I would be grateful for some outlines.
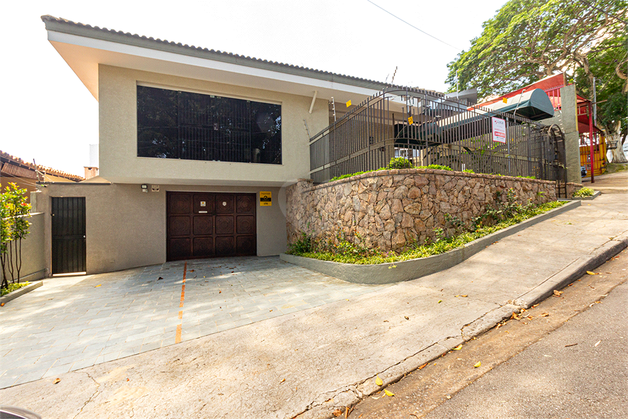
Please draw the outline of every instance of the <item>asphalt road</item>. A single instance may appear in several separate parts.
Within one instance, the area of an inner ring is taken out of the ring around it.
[[[628,289],[628,249],[624,251],[594,271],[598,275],[586,275],[563,290],[560,296],[552,297],[500,325],[474,340],[468,342],[458,351],[452,351],[387,388],[394,396],[385,396],[383,392],[367,398],[354,407],[348,417],[366,419],[513,418],[628,418],[628,324],[625,317]],[[474,367],[480,361],[481,367]]]
[[[564,325],[508,361],[489,372],[429,414],[427,418],[609,418],[628,418],[628,323],[625,316],[628,299],[628,283],[624,282],[599,303],[573,318]]]

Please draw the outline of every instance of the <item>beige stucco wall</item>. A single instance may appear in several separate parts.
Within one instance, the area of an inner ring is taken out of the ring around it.
[[[107,272],[148,265],[164,263],[166,259],[166,191],[230,192],[256,193],[258,198],[257,215],[257,256],[276,255],[286,250],[285,194],[281,193],[279,187],[245,187],[160,185],[159,192],[143,193],[139,184],[84,184],[47,184],[35,200],[37,210],[45,213],[45,243],[46,267],[51,273],[51,236],[50,209],[51,197],[86,197],[86,229],[87,273]],[[272,191],[273,205],[269,207],[259,207],[259,191]]]
[[[22,249],[22,265],[20,274],[22,281],[31,281],[43,278],[45,273],[44,271],[45,267],[44,242],[45,238],[44,229],[45,216],[41,213],[32,213],[28,220],[30,224],[28,234],[23,240],[21,245]],[[10,281],[11,276],[7,270],[7,275]],[[0,269],[0,280],[2,277],[2,272]]]
[[[309,138],[304,124],[305,120],[312,135],[328,126],[328,110],[326,100],[317,100],[311,114],[309,113],[312,97],[300,96],[198,80],[109,66],[99,65],[99,127],[100,141],[99,150],[100,176],[117,183],[132,183],[246,185],[252,184],[280,186],[284,183],[309,176]],[[218,162],[137,157],[136,90],[138,84],[197,92],[281,104],[282,108],[282,165],[265,164]]]

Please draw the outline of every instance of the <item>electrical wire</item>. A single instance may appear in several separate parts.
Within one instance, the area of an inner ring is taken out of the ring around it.
[[[397,19],[411,27],[432,38],[448,46],[457,50],[458,51],[463,51],[462,49],[452,45],[426,32],[404,20],[385,9],[370,0],[367,0],[368,2]]]

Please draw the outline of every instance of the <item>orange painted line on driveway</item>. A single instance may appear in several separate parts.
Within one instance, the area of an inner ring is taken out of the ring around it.
[[[179,325],[177,325],[175,341],[176,345],[177,344],[181,342],[181,338],[182,326],[180,323]]]
[[[186,261],[184,265],[183,280],[180,301],[180,308],[182,308],[184,304],[185,292],[185,286],[187,267],[187,263]],[[177,344],[181,342],[182,324],[177,325],[175,340],[176,345]],[[178,314],[178,318],[182,320],[182,316],[183,312],[181,309]]]

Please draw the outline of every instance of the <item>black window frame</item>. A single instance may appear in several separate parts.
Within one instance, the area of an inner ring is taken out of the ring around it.
[[[283,148],[282,135],[282,105],[278,104],[236,98],[142,85],[138,83],[136,92],[137,134],[137,157],[150,158],[161,158],[206,161],[220,161],[237,163],[276,164],[281,165]]]

